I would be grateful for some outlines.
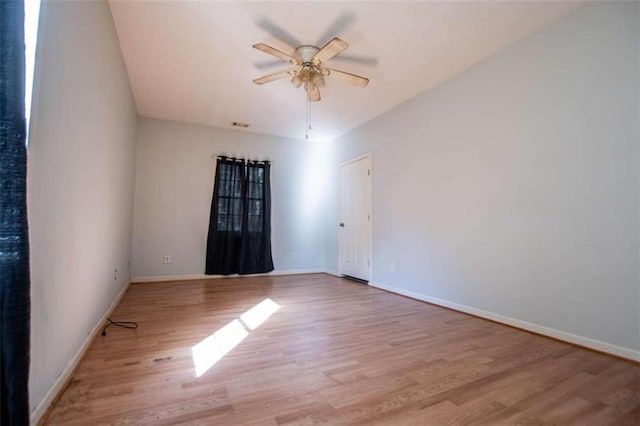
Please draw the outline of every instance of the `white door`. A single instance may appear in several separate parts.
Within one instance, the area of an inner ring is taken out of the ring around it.
[[[341,200],[339,232],[340,256],[339,262],[340,274],[349,276],[368,281],[371,277],[370,259],[371,255],[371,157],[368,155],[343,164],[341,172]]]

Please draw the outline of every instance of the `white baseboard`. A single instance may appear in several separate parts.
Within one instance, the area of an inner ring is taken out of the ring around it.
[[[209,276],[202,274],[194,274],[192,275],[180,275],[158,276],[154,276],[132,277],[131,282],[134,283],[138,283],[170,281],[195,280],[204,279],[208,277],[212,278],[216,278],[219,276]]]
[[[105,319],[110,315],[123,298],[131,283],[126,284],[116,298],[98,322],[87,336],[80,347],[76,352],[72,359],[68,362],[66,367],[46,393],[42,399],[30,413],[30,425],[37,425],[53,401],[65,387],[94,338],[104,324]]]
[[[247,277],[266,276],[291,275],[321,273],[326,271],[323,269],[300,269],[298,270],[278,270],[267,273],[244,275],[207,275],[203,274],[183,275],[157,276],[137,277],[133,277],[131,281],[132,283],[151,282],[172,281],[195,280],[207,279],[228,278],[232,277],[237,278]]]
[[[529,331],[588,348],[607,353],[623,358],[635,361],[640,361],[640,351],[600,341],[586,337],[574,334],[505,316],[473,307],[460,304],[446,300],[378,283],[370,282],[370,286],[436,305],[441,306],[473,315]]]

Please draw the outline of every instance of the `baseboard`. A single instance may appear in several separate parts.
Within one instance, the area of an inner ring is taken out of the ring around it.
[[[56,401],[69,382],[83,358],[90,345],[101,329],[104,324],[105,319],[110,315],[123,298],[131,283],[127,283],[120,292],[114,301],[88,335],[74,356],[67,364],[64,370],[49,389],[37,406],[30,412],[30,425],[37,425],[43,420],[45,420],[44,416],[54,401]]]
[[[164,281],[173,281],[192,280],[196,280],[208,278],[216,278],[219,276],[209,276],[202,274],[194,274],[192,275],[179,275],[157,276],[153,276],[133,277],[131,280],[132,283],[161,282]]]
[[[500,323],[515,327],[587,348],[606,353],[630,360],[640,362],[640,351],[635,350],[623,347],[555,329],[501,315],[488,311],[415,292],[410,291],[399,288],[378,283],[370,282],[370,286],[415,299],[454,310],[466,313]]]
[[[337,271],[325,269],[323,272],[327,274],[332,275],[337,277],[341,277],[340,273]]]
[[[297,270],[278,270],[267,273],[246,275],[207,275],[203,274],[183,275],[154,276],[140,277],[135,277],[130,281],[133,283],[171,281],[196,280],[207,279],[227,278],[232,277],[242,278],[243,277],[269,276],[290,275],[321,273],[326,271],[323,269],[301,269]]]

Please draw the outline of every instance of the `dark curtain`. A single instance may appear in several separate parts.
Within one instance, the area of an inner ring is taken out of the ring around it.
[[[0,409],[1,425],[29,425],[28,389],[30,300],[28,238],[26,206],[26,125],[25,120],[24,87],[24,1],[0,1],[0,287],[0,362],[1,370]]]
[[[220,157],[217,161],[208,235],[205,273],[223,275],[264,273],[274,270],[271,252],[270,164],[266,162],[249,162],[239,159]]]
[[[246,186],[245,207],[243,223],[243,238],[239,274],[263,273],[274,270],[271,251],[271,230],[270,219],[271,215],[270,172],[270,163],[247,162],[246,171]]]
[[[216,171],[210,217],[207,247],[206,267],[205,274],[220,274],[225,275],[238,273],[240,264],[240,256],[242,245],[242,232],[244,212],[243,197],[245,190],[245,166],[243,162],[223,157],[217,159]]]

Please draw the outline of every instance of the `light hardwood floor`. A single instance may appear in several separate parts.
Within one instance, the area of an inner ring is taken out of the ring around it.
[[[96,338],[75,375],[48,417],[47,424],[86,425],[111,424],[342,424],[349,423],[403,425],[492,424],[549,424],[640,425],[640,367],[636,364],[324,274],[133,284],[111,318],[136,321],[141,325],[136,331],[109,327],[107,336]],[[200,377],[196,376],[191,348],[228,324],[215,338],[221,345],[234,339],[236,330],[247,336]],[[253,331],[251,319],[241,315],[268,297],[281,307]]]

